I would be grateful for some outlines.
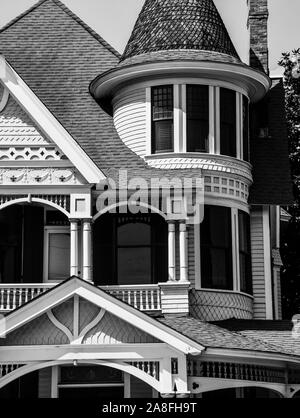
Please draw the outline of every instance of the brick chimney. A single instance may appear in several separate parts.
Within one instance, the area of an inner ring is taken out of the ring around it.
[[[250,37],[250,66],[265,72],[267,74],[269,74],[269,65],[268,42],[268,20],[269,16],[268,7],[268,0],[247,0],[248,5],[249,9],[248,26]]]

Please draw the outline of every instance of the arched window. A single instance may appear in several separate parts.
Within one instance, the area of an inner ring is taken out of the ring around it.
[[[167,226],[164,220],[158,215],[116,215],[108,214],[101,217],[94,226],[94,280],[96,284],[103,285],[122,285],[149,284],[167,281]]]

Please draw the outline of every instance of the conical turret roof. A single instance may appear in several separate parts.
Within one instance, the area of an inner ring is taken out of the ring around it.
[[[220,15],[213,1],[214,0],[146,0],[146,1],[136,23],[129,41],[120,62],[127,60],[129,61],[135,57],[160,51],[195,51],[204,51],[207,59],[207,53],[211,52],[213,57],[217,54],[225,54],[230,57],[235,61],[239,59],[238,55]]]

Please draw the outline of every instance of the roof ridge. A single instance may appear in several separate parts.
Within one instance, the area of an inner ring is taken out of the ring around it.
[[[0,28],[0,34],[16,23],[28,14],[34,10],[39,7],[44,3],[50,1],[57,5],[59,7],[69,16],[79,24],[107,49],[114,54],[117,58],[121,58],[121,54],[115,49],[106,41],[95,31],[80,18],[65,5],[65,4],[58,0],[39,0],[38,2],[5,25],[4,27]]]

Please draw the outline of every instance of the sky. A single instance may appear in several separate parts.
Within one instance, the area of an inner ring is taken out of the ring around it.
[[[138,15],[145,0],[62,0],[68,7],[98,33],[118,51],[122,52],[128,40]],[[299,17],[300,13],[300,0],[269,0],[270,19],[269,24],[269,43],[271,75],[280,75],[281,69],[277,64],[282,52],[290,51],[300,47]],[[248,57],[248,35],[246,27],[247,17],[247,0],[214,0],[242,60],[247,63]],[[0,20],[0,28],[37,2],[37,0],[0,0],[1,9]]]

